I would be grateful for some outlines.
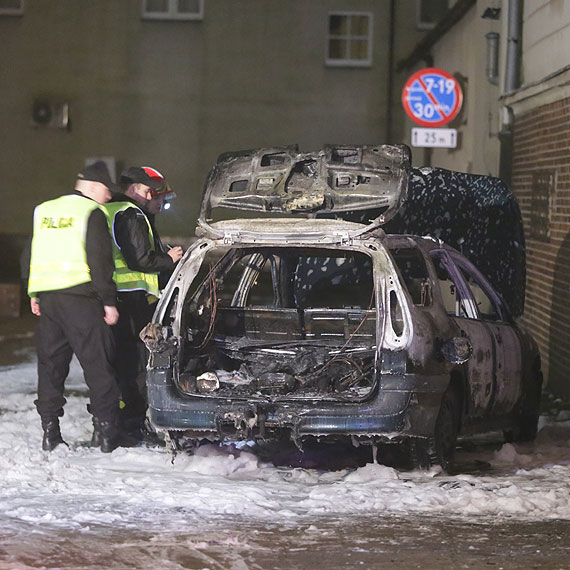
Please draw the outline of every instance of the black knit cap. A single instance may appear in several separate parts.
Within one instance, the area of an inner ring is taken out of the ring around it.
[[[102,161],[98,161],[85,167],[78,173],[77,178],[80,179],[102,183],[110,189],[114,187],[114,183],[112,181],[106,164]]]

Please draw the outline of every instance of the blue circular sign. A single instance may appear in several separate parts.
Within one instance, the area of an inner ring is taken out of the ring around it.
[[[405,84],[402,93],[402,102],[404,109],[410,118],[419,125],[429,127],[437,127],[442,126],[452,121],[460,111],[463,97],[461,87],[454,77],[441,69],[433,68],[425,68],[413,74]]]

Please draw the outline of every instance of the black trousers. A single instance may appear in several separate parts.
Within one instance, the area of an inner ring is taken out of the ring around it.
[[[148,352],[144,344],[139,337],[140,332],[152,319],[156,303],[149,305],[145,291],[133,291],[131,292],[118,292],[118,298],[119,322],[112,328],[116,347],[116,357],[114,363],[118,382],[124,406],[122,416],[126,420],[144,421],[147,405],[146,382],[146,367],[148,356]]]
[[[34,402],[38,412],[42,418],[55,418],[63,415],[63,408],[66,401],[64,397],[64,384],[69,372],[71,358],[74,353],[82,366],[85,380],[89,390],[91,413],[102,421],[115,421],[118,412],[119,392],[112,363],[114,351],[114,343],[111,329],[104,321],[104,309],[100,301],[92,297],[55,292],[45,292],[40,295],[40,306],[41,314],[39,324],[36,330],[36,344],[38,359],[38,398]]]

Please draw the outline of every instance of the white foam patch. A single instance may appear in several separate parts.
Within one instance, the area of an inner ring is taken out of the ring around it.
[[[565,425],[566,415],[558,426],[544,421],[536,443],[523,445],[504,444],[499,450],[480,453],[480,460],[489,462],[498,470],[497,474],[445,476],[438,471],[405,473],[377,464],[369,464],[359,469],[325,472],[309,469],[276,467],[262,461],[246,447],[206,445],[197,449],[194,456],[179,454],[174,462],[164,447],[119,449],[108,455],[77,443],[88,443],[91,435],[91,419],[86,410],[87,398],[81,394],[69,395],[61,423],[63,436],[73,447],[60,446],[51,453],[41,452],[41,424],[34,407],[36,371],[34,363],[0,368],[0,525],[8,529],[11,522],[24,521],[59,527],[81,529],[96,524],[140,528],[176,529],[222,516],[235,515],[268,522],[296,520],[322,516],[384,513],[429,515],[449,517],[517,517],[525,520],[570,519],[570,429]],[[80,370],[74,365],[68,387],[85,390]]]

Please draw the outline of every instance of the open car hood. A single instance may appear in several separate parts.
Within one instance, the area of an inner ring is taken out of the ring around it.
[[[406,199],[411,159],[410,149],[404,145],[328,145],[319,151],[300,153],[296,146],[266,148],[222,154],[210,172],[205,185],[201,210],[198,222],[201,234],[219,238],[225,232],[211,221],[214,209],[226,209],[222,217],[240,217],[235,215],[228,216],[227,210],[242,210],[265,214],[270,218],[292,216],[318,217],[359,210],[375,210],[378,214],[359,228],[359,234],[390,220]]]

